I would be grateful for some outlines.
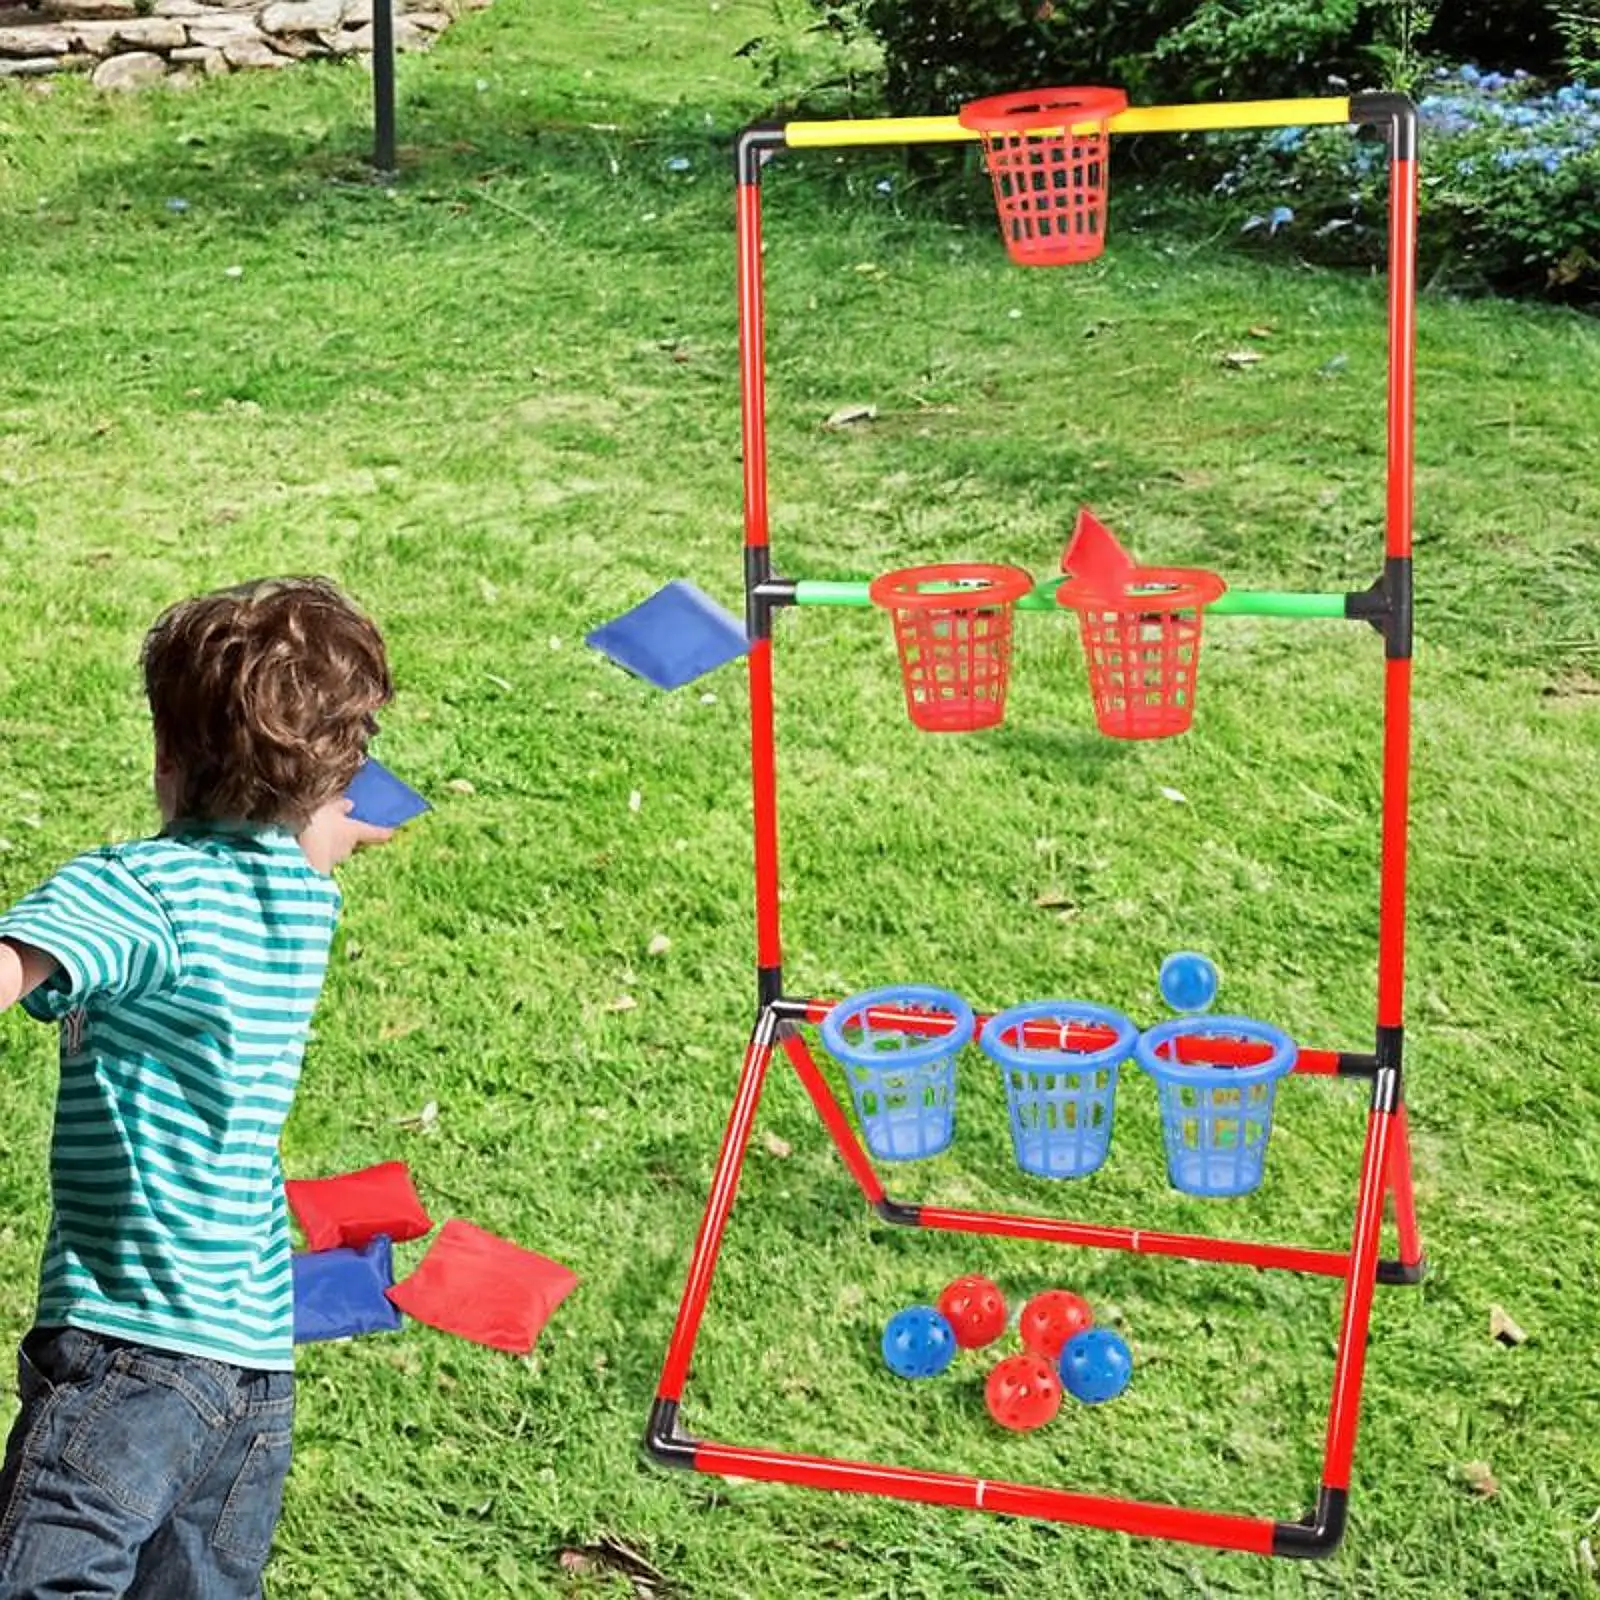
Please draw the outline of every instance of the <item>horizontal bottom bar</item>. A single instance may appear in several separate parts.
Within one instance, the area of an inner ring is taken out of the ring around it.
[[[1133,1253],[1273,1268],[1337,1277],[1348,1276],[1350,1259],[1347,1252],[1319,1248],[1270,1244],[1021,1215],[994,1213],[921,1204],[912,1207],[917,1225],[944,1231],[1000,1236],[1129,1251]]]
[[[1267,1520],[1049,1488],[842,1459],[825,1458],[701,1441],[693,1447],[694,1468],[725,1476],[796,1484],[813,1488],[864,1493],[917,1502],[1084,1525],[1142,1536],[1182,1540],[1198,1545],[1272,1555],[1278,1524]]]

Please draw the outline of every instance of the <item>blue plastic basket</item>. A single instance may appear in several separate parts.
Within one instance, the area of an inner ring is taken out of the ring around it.
[[[1119,1066],[1132,1055],[1139,1033],[1133,1022],[1111,1008],[1070,1000],[1048,1000],[1017,1006],[990,1019],[980,1035],[980,1046],[1003,1070],[1014,1151],[1021,1170],[1037,1176],[1055,1179],[1087,1176],[1103,1164],[1109,1149]]]
[[[860,1126],[870,1153],[885,1161],[909,1161],[943,1152],[953,1139],[956,1089],[956,1057],[972,1035],[975,1021],[970,1007],[954,993],[923,985],[899,985],[858,993],[839,1002],[822,1021],[821,1032],[827,1051],[845,1066]],[[891,1017],[872,1015],[873,1011],[926,1013],[931,1028],[896,1027]]]
[[[1169,1178],[1180,1191],[1199,1196],[1240,1196],[1251,1192],[1262,1183],[1277,1081],[1293,1067],[1298,1047],[1284,1032],[1269,1025],[1240,1017],[1186,1017],[1165,1021],[1144,1032],[1137,1042],[1138,1064],[1158,1082]],[[1266,1047],[1265,1059],[1242,1066],[1219,1062],[1208,1046],[1225,1043],[1232,1055],[1240,1045]]]

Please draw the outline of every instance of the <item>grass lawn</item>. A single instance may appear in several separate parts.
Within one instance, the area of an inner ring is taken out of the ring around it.
[[[570,1264],[585,1280],[525,1362],[427,1330],[304,1351],[296,1465],[270,1578],[276,1597],[701,1596],[1578,1596],[1593,1593],[1600,1496],[1600,1070],[1595,1063],[1600,602],[1600,328],[1540,307],[1427,299],[1419,330],[1416,737],[1407,1067],[1429,1281],[1377,1294],[1348,1540],[1334,1563],[1304,1567],[1084,1531],[657,1471],[637,1450],[753,1009],[745,689],[737,668],[664,696],[586,652],[582,633],[677,575],[738,602],[741,513],[729,133],[772,105],[738,47],[769,23],[765,3],[495,5],[401,68],[401,181],[367,182],[368,84],[357,70],[306,68],[129,100],[0,84],[0,555],[0,900],[11,901],[78,848],[149,828],[148,735],[132,669],[144,626],[173,597],[273,569],[331,572],[382,617],[402,688],[377,752],[435,799],[435,813],[345,873],[347,913],[283,1157],[292,1176],[405,1158],[436,1217],[464,1216]],[[929,215],[896,153],[782,158],[766,180],[774,555],[788,577],[864,577],[916,559],[1000,559],[1051,572],[1078,503],[1089,501],[1148,558],[1215,566],[1237,587],[1348,590],[1377,576],[1384,490],[1382,284],[1168,236],[1126,206],[1105,259],[1074,274],[1009,269],[989,224]],[[1160,957],[1199,947],[1223,969],[1222,1004],[1326,1047],[1371,1046],[1381,648],[1368,629],[1226,617],[1210,623],[1193,735],[1136,747],[1098,739],[1065,619],[1024,620],[1006,726],[982,738],[927,740],[906,725],[886,622],[863,611],[784,613],[777,646],[788,989],[821,994],[903,980],[949,984],[985,1008],[1067,992],[1154,1019]],[[1292,1518],[1315,1488],[1339,1300],[1327,1280],[892,1231],[867,1216],[787,1070],[774,1070],[684,1405],[690,1432]],[[1066,1190],[1022,1179],[1009,1159],[1000,1089],[971,1053],[952,1153],[894,1178],[898,1194],[1339,1247],[1347,1242],[1364,1099],[1352,1084],[1289,1083],[1262,1192],[1234,1204],[1187,1201],[1165,1186],[1151,1085],[1130,1074],[1108,1167]],[[983,1416],[979,1359],[921,1388],[888,1378],[875,1352],[888,1313],[975,1269],[1017,1294],[1075,1286],[1128,1334],[1139,1366],[1125,1399],[1005,1438]],[[12,1015],[0,1024],[0,1343],[25,1331],[45,1213],[54,1041]],[[1490,1338],[1492,1304],[1527,1331],[1515,1348]],[[829,430],[837,408],[871,404],[875,422]]]

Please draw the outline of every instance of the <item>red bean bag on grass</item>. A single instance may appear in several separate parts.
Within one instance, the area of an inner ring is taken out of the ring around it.
[[[342,1247],[361,1249],[381,1234],[397,1242],[420,1238],[432,1230],[433,1222],[422,1205],[405,1162],[390,1161],[336,1177],[285,1181],[287,1202],[312,1252]]]
[[[580,1279],[561,1264],[457,1218],[446,1222],[412,1274],[386,1291],[389,1299],[409,1316],[431,1326],[492,1348],[518,1354],[529,1354],[546,1322]]]

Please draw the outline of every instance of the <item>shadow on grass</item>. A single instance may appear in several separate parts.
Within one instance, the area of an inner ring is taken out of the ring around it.
[[[631,187],[672,193],[689,176],[716,174],[719,186],[730,186],[735,118],[603,92],[588,96],[573,89],[573,74],[551,77],[535,96],[507,86],[522,64],[496,60],[492,38],[461,49],[453,61],[402,57],[397,110],[398,172],[386,174],[375,169],[373,88],[369,74],[353,63],[316,62],[282,73],[204,83],[183,94],[159,91],[130,119],[74,83],[43,125],[50,137],[79,138],[93,154],[77,164],[72,183],[50,194],[53,207],[118,213],[183,199],[179,213],[225,214],[263,229],[302,209],[309,188],[421,192],[505,182],[548,184],[591,194],[597,183],[625,177]]]
[[[1072,716],[1083,718],[1069,726],[1050,727],[1020,722],[1005,726],[992,741],[992,754],[1006,763],[1017,777],[1070,771],[1074,787],[1096,787],[1116,777],[1134,753],[1127,742],[1109,739],[1097,733],[1087,706],[1074,702],[1069,709]]]
[[[461,201],[478,196],[516,217],[526,197],[538,202],[523,220],[576,223],[588,233],[617,200],[648,209],[680,204],[691,191],[731,213],[735,138],[756,117],[725,103],[658,102],[587,83],[576,72],[526,73],[537,89],[517,87],[525,68],[492,34],[430,57],[401,58],[396,112],[397,171],[376,168],[371,76],[354,62],[311,62],[287,72],[204,83],[183,94],[159,91],[152,115],[127,127],[87,91],[58,135],[83,138],[96,154],[78,165],[72,183],[50,195],[57,217],[145,218],[158,229],[219,222],[238,232],[263,233],[290,219],[303,223],[313,200],[337,223],[380,200]],[[975,150],[919,166],[915,149],[790,152],[783,163],[803,184],[806,208],[834,214],[842,203],[869,204],[907,219],[991,223],[990,202]]]

